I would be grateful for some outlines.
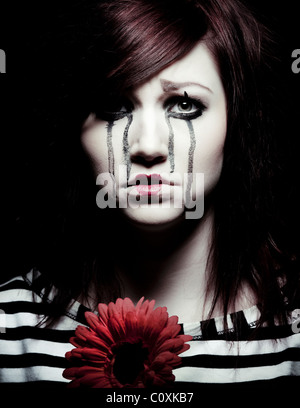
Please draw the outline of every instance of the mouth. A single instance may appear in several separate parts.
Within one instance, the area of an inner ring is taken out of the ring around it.
[[[121,187],[126,190],[130,194],[134,194],[144,198],[155,197],[164,200],[168,199],[174,194],[170,191],[175,187],[181,186],[181,181],[179,177],[174,173],[170,174],[166,172],[160,174],[156,173],[147,174],[145,173],[132,173],[130,178],[129,178],[128,182],[124,180],[124,184],[121,184]]]
[[[163,183],[164,184],[170,184],[165,180],[158,174],[153,174],[149,175],[145,174],[139,174],[135,176],[135,188],[140,196],[148,196],[157,195],[161,192]]]

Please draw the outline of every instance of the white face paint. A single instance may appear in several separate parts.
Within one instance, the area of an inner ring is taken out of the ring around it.
[[[96,175],[106,173],[114,174],[116,183],[114,188],[107,187],[111,194],[117,191],[117,206],[120,199],[123,213],[133,221],[142,224],[164,224],[175,220],[186,212],[183,202],[188,206],[186,197],[198,201],[214,189],[219,179],[223,161],[223,150],[227,128],[227,114],[225,94],[217,66],[212,55],[204,43],[199,42],[186,56],[174,63],[147,82],[136,88],[116,101],[101,100],[101,113],[91,114],[84,125],[82,133],[82,144],[91,161]],[[204,191],[200,181],[204,173]],[[138,178],[140,185],[136,186]]]

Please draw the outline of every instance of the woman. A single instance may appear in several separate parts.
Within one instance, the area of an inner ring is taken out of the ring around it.
[[[37,227],[33,232],[35,245],[30,262],[34,268],[2,285],[0,306],[5,315],[6,329],[0,340],[4,362],[0,378],[3,383],[65,385],[73,376],[61,374],[68,364],[64,356],[72,347],[68,342],[78,324],[88,324],[83,315],[86,310],[96,311],[98,302],[107,303],[127,296],[136,304],[140,298],[154,299],[158,307],[167,306],[169,314],[178,316],[182,332],[193,337],[189,349],[182,356],[181,365],[174,368],[175,384],[254,384],[291,378],[300,374],[299,357],[300,338],[291,313],[300,307],[297,292],[299,288],[298,272],[288,256],[278,247],[275,238],[279,228],[273,203],[276,172],[272,112],[269,102],[273,94],[270,78],[267,32],[240,1],[198,0],[118,0],[77,4],[71,14],[57,22],[59,36],[46,49],[55,50],[55,62],[41,53],[41,61],[50,65],[50,72],[59,60],[59,75],[47,78],[42,91],[47,95],[49,105],[41,105],[34,130],[40,139],[40,130],[51,143],[50,161],[45,161],[37,181],[47,187],[39,188],[32,214]],[[136,378],[122,378],[113,372],[120,384],[134,383]],[[37,91],[36,100],[47,100]]]

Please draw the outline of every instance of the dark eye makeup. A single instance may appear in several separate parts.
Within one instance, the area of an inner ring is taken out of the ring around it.
[[[198,99],[190,98],[186,92],[184,92],[184,96],[177,95],[172,97],[165,102],[165,108],[169,116],[179,119],[191,120],[200,117],[206,109],[206,107],[203,102]]]
[[[128,116],[134,109],[134,107],[130,100],[123,98],[112,98],[114,99],[107,98],[98,105],[94,112],[97,118],[101,120],[111,121],[115,121],[123,118]]]
[[[183,95],[174,95],[165,100],[163,106],[168,116],[179,119],[188,120],[192,120],[201,116],[206,109],[206,107],[203,102],[199,99],[189,97],[185,91]],[[97,118],[108,121],[116,121],[126,117],[134,111],[134,105],[128,98],[115,98],[111,99],[109,98],[101,102],[94,111]]]

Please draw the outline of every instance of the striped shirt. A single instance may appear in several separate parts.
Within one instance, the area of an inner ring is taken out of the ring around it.
[[[208,385],[251,384],[264,383],[281,379],[296,379],[300,374],[300,333],[293,321],[297,321],[299,309],[291,317],[288,325],[282,326],[278,324],[272,327],[265,326],[255,329],[255,340],[250,340],[259,318],[259,309],[255,306],[248,309],[230,314],[228,318],[228,333],[224,333],[223,318],[215,318],[204,322],[181,324],[182,333],[193,335],[189,350],[181,354],[182,364],[173,371],[178,386]],[[84,314],[88,309],[76,300],[60,320],[47,328],[44,323],[40,324],[47,306],[42,300],[45,283],[42,275],[31,272],[26,275],[13,278],[0,286],[0,383],[14,386],[20,384],[55,386],[64,387],[68,381],[61,375],[67,364],[65,353],[73,348],[68,339],[74,335],[74,331],[79,324],[86,324]],[[234,327],[239,327],[239,333],[235,332]]]

